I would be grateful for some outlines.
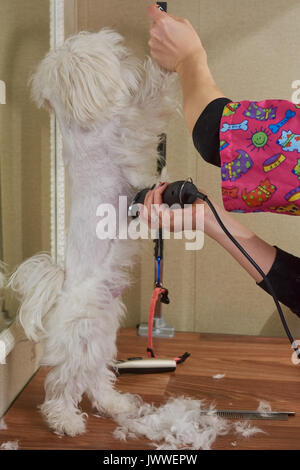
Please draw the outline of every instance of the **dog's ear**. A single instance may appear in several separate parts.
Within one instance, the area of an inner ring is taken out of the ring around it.
[[[38,106],[49,108],[48,104],[63,116],[67,121],[74,120],[82,127],[89,127],[94,121],[103,122],[111,117],[115,107],[123,104],[130,97],[131,91],[124,79],[124,72],[122,68],[122,59],[128,55],[127,49],[122,45],[123,39],[117,32],[104,28],[98,33],[89,33],[83,32],[66,40],[64,44],[56,50],[49,52],[39,65],[31,80],[32,97]]]

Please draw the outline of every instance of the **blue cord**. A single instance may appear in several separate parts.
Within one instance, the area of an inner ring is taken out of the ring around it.
[[[156,280],[157,284],[160,284],[160,270],[161,266],[160,264],[161,258],[159,257],[157,257],[157,273]]]

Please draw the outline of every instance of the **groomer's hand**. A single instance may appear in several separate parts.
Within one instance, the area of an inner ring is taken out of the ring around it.
[[[152,190],[148,191],[145,198],[144,205],[139,205],[139,215],[141,220],[148,225],[149,228],[155,230],[162,228],[170,232],[180,232],[184,230],[196,230],[199,225],[199,221],[197,222],[196,217],[200,215],[197,213],[196,206],[203,203],[200,199],[196,200],[195,203],[184,209],[180,208],[171,210],[163,201],[162,195],[169,183],[160,183]]]
[[[207,60],[206,53],[202,45],[200,38],[188,20],[171,15],[158,9],[154,3],[147,8],[147,14],[153,21],[150,31],[150,39],[148,43],[150,47],[152,57],[157,61],[159,65],[171,71],[178,72],[178,70],[187,58],[194,55],[198,55],[197,60],[206,64]]]

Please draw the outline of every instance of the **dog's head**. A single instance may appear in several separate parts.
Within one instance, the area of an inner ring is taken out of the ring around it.
[[[123,46],[123,37],[114,31],[105,27],[97,33],[82,32],[67,39],[61,47],[49,52],[39,65],[31,80],[32,90],[32,97],[39,107],[44,106],[52,108],[68,121],[74,120],[81,127],[88,127],[97,122],[103,122],[109,119],[121,109],[128,106],[131,98],[138,88],[141,71],[141,63],[130,51]]]

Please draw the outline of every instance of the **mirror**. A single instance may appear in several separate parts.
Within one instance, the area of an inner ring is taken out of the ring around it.
[[[55,147],[55,133],[48,113],[37,109],[30,97],[30,89],[28,81],[37,64],[49,49],[50,39],[53,35],[50,30],[51,8],[52,2],[31,0],[0,0],[0,42],[1,46],[0,61],[0,204],[0,260],[6,264],[8,273],[12,272],[17,265],[38,251],[51,251],[51,183],[51,164]],[[19,304],[7,290],[0,289],[0,332],[13,322]]]

